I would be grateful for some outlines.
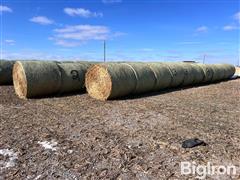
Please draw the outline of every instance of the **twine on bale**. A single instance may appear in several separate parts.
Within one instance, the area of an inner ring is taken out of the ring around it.
[[[106,63],[104,64],[99,64],[89,68],[86,74],[86,87],[88,94],[92,97],[100,100],[104,100],[111,99],[132,94],[137,94],[147,92],[157,91],[165,88],[172,87],[191,85],[200,83],[213,82],[230,78],[234,74],[235,70],[234,66],[226,64],[212,65],[207,65],[188,63]]]

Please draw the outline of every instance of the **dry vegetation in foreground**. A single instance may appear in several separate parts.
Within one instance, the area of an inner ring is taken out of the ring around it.
[[[10,160],[12,164],[0,163],[0,179],[73,179],[84,178],[102,179],[113,178],[131,179],[135,178],[142,179],[186,179],[190,177],[181,177],[179,163],[183,161],[194,161],[202,165],[209,161],[218,165],[231,163],[240,168],[240,105],[240,79],[205,86],[189,88],[184,90],[176,89],[156,94],[147,94],[143,96],[104,102],[98,101],[91,98],[86,94],[73,95],[64,97],[24,100],[19,99],[15,94],[12,86],[0,86],[0,149],[11,150],[11,158],[0,156],[0,162],[6,162]],[[209,146],[201,146],[191,149],[181,149],[181,142],[192,137],[197,137],[205,141]],[[4,168],[9,164],[10,168]]]

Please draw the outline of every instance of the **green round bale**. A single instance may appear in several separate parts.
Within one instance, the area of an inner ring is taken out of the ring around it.
[[[223,66],[220,64],[215,64],[211,65],[211,66],[213,70],[213,75],[212,82],[214,82],[219,81],[224,79],[225,73],[224,66]]]
[[[232,77],[233,75],[234,73],[235,75],[235,67],[233,65],[225,64],[221,64],[219,65],[223,70],[224,68],[224,77],[222,78],[227,79],[228,79]]]
[[[194,80],[192,84],[197,84],[202,83],[205,77],[203,69],[199,66],[199,63],[191,63],[191,65],[193,68],[193,72]]]
[[[182,84],[184,80],[185,74],[185,70],[182,64],[181,63],[177,63],[169,62],[167,63],[165,63],[169,68],[172,75],[172,81],[170,85],[170,87],[176,87]]]
[[[193,66],[192,67],[191,63],[186,63],[182,62],[184,63],[179,63],[179,65],[181,65],[184,70],[184,76],[183,83],[180,85],[185,86],[192,84],[193,84],[193,83],[195,79],[196,74],[195,76],[195,70]]]
[[[13,83],[12,76],[12,72],[13,66],[15,62],[15,61],[0,60],[0,85],[11,85]]]
[[[17,95],[21,98],[28,98],[47,95],[53,94],[58,92],[61,85],[61,73],[56,63],[55,62],[33,61],[17,61],[14,66],[13,69],[13,82],[15,91]]]
[[[153,89],[155,91],[156,91],[169,87],[172,81],[172,73],[171,73],[169,68],[166,64],[162,63],[148,63],[148,64],[154,73],[157,80],[157,81]]]
[[[197,64],[200,68],[201,66],[202,71],[203,69],[204,76],[203,80],[200,80],[204,83],[208,83],[211,82],[211,81],[213,77],[214,72],[211,65],[203,64]]]
[[[134,72],[135,76],[136,74],[137,83],[135,89],[132,93],[136,94],[141,93],[147,92],[153,89],[154,89],[155,85],[157,81],[156,77],[153,71],[148,64],[144,63],[125,63],[130,66]]]
[[[109,63],[105,64],[100,64],[94,65],[88,69],[88,70],[85,77],[86,88],[89,95],[97,99],[101,100],[105,100],[123,96],[130,94],[136,89],[137,83],[136,75],[132,67],[125,63]]]
[[[61,73],[61,84],[60,88],[59,93],[63,93],[79,91],[85,88],[85,75],[87,71],[87,69],[94,63],[78,62],[65,62],[63,63],[57,63],[58,66]]]
[[[21,98],[30,98],[49,95],[56,94],[79,91],[84,89],[85,74],[87,70],[93,63],[87,62],[71,62],[37,61],[25,61],[23,62],[17,61],[14,66],[13,71],[13,79],[15,91],[17,95]]]

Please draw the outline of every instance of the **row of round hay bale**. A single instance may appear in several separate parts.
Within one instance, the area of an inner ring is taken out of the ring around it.
[[[0,85],[11,85],[12,83],[12,72],[13,66],[15,62],[14,61],[0,60]]]
[[[17,61],[13,68],[13,78],[14,88],[17,95],[21,98],[31,98],[41,96],[48,96],[48,95],[64,93],[69,92],[79,91],[84,89],[85,78],[85,74],[87,70],[93,63],[85,62],[63,62],[41,61]]]
[[[157,91],[165,88],[182,86],[191,85],[202,83],[208,83],[226,79],[230,78],[234,74],[235,70],[234,66],[226,64],[210,65],[201,64],[195,63],[106,63],[104,64],[98,64],[91,67],[88,71],[86,75],[86,87],[88,92],[90,96],[97,99],[104,100],[115,98],[132,94],[137,94],[146,92]]]
[[[240,76],[240,66],[236,66],[236,68],[235,66],[236,70],[235,74],[236,76]]]

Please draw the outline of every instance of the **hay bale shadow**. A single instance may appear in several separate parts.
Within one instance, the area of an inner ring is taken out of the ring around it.
[[[161,95],[169,93],[174,92],[185,90],[193,88],[203,87],[215,84],[219,84],[223,82],[232,81],[237,80],[235,79],[229,79],[227,80],[218,81],[211,83],[199,84],[186,86],[184,87],[180,87],[170,88],[164,89],[160,91],[151,92],[147,92],[142,94],[133,94],[126,96],[115,99],[111,99],[114,100],[132,100],[144,98],[149,97]]]

